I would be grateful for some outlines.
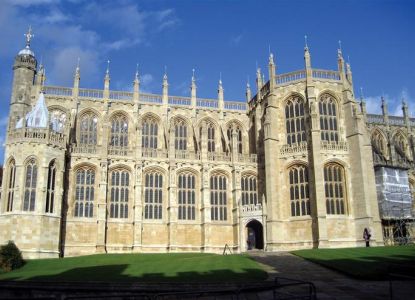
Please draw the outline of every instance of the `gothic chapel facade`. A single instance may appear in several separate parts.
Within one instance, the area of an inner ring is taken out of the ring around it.
[[[371,145],[364,112],[354,97],[351,69],[338,50],[338,71],[312,69],[309,48],[305,48],[305,69],[279,76],[271,53],[269,60],[269,81],[265,81],[258,68],[256,81],[257,93],[253,97],[247,84],[246,102],[225,102],[222,82],[218,81],[218,99],[197,98],[194,75],[191,82],[190,97],[171,96],[168,92],[168,77],[164,75],[161,95],[141,93],[138,72],[135,77],[132,92],[110,90],[110,72],[106,72],[103,91],[80,88],[80,67],[75,70],[73,87],[44,86],[45,74],[43,66],[39,66],[30,45],[31,35],[29,31],[26,46],[15,58],[13,69],[14,75],[5,153],[4,174],[0,204],[0,244],[13,239],[27,258],[69,256],[97,253],[164,252],[196,251],[201,252],[222,252],[226,244],[236,253],[256,248],[272,251],[304,248],[351,247],[363,245],[362,233],[365,228],[371,228],[372,244],[383,244],[381,224],[378,207]]]

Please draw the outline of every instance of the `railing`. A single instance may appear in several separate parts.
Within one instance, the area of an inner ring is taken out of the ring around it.
[[[298,70],[300,71],[296,71],[279,75],[276,76],[276,82],[278,85],[282,85],[297,81],[302,81],[306,78],[306,74],[305,70]]]
[[[156,149],[146,148],[142,148],[142,157],[149,158],[167,158],[168,156],[168,154],[166,150],[162,149]]]
[[[208,153],[208,160],[213,161],[225,161],[230,162],[231,160],[231,156],[225,153],[209,152]]]
[[[301,142],[299,143],[291,144],[287,144],[283,145],[280,149],[280,155],[283,156],[290,155],[294,154],[307,153],[308,149],[308,143],[306,142]]]
[[[204,99],[198,98],[197,101],[197,105],[198,107],[209,108],[218,108],[218,102],[217,100],[209,99]]]
[[[175,157],[176,159],[195,160],[199,160],[200,158],[200,153],[186,150],[175,150]]]
[[[318,79],[332,80],[339,81],[340,79],[340,73],[337,71],[325,70],[313,69],[312,72],[312,77]]]
[[[163,96],[154,94],[150,94],[142,93],[144,94],[140,94],[140,102],[149,103],[157,103],[161,104],[162,102],[162,97]]]
[[[28,127],[24,128],[15,129],[10,132],[8,142],[28,142],[49,143],[57,146],[64,147],[65,145],[65,135],[46,128],[33,128]]]
[[[128,156],[133,156],[134,153],[132,149],[127,147],[121,147],[113,146],[109,146],[108,151],[108,155],[121,156],[127,157]]]
[[[98,146],[97,145],[79,144],[73,144],[71,147],[71,153],[78,154],[97,154],[98,150]]]
[[[181,97],[173,96],[169,96],[168,99],[168,103],[171,105],[188,106],[192,105],[191,104],[191,98],[187,97]]]
[[[384,124],[384,119],[383,115],[369,114],[367,114],[367,123]]]
[[[103,98],[103,90],[89,89],[79,89],[79,93],[78,97],[83,98],[101,99]]]
[[[247,104],[243,102],[231,101],[225,101],[224,104],[224,108],[227,110],[236,110],[245,111],[247,108]]]
[[[346,152],[348,151],[348,147],[347,142],[343,141],[336,142],[334,141],[328,142],[330,141],[321,141],[321,148],[322,150],[333,151],[339,151]]]
[[[403,117],[395,116],[389,116],[389,124],[392,125],[404,126],[405,124],[405,119]]]
[[[61,87],[53,86],[44,86],[43,88],[43,92],[47,95],[68,96],[72,96],[72,88]]]
[[[133,94],[132,92],[114,91],[110,91],[110,93],[109,98],[113,100],[132,100],[133,98]]]

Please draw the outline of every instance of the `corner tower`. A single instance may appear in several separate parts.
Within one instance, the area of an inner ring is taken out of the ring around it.
[[[37,65],[37,61],[33,52],[30,47],[31,40],[34,36],[32,33],[31,27],[29,27],[28,31],[25,35],[26,39],[26,47],[20,51],[15,58],[13,68],[13,77],[12,94],[10,104],[10,113],[9,126],[12,127],[31,109],[31,90],[33,86]]]

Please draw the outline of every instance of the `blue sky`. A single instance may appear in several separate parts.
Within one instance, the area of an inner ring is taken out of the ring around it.
[[[225,100],[244,100],[245,87],[248,76],[253,87],[256,64],[268,75],[267,63],[269,45],[274,55],[277,66],[277,73],[285,73],[303,68],[304,35],[307,35],[312,58],[312,67],[336,70],[338,41],[342,40],[342,47],[345,58],[350,57],[356,96],[362,86],[369,112],[380,113],[380,96],[385,94],[391,114],[401,114],[400,101],[405,96],[411,112],[415,117],[415,4],[411,0],[307,1],[199,1],[195,0],[167,1],[156,0],[142,1],[123,0],[119,1],[77,0],[0,0],[0,124],[0,141],[3,145],[11,90],[13,58],[24,45],[24,34],[30,24],[35,34],[32,45],[38,61],[42,60],[46,68],[47,84],[72,86],[73,71],[80,56],[81,87],[102,88],[106,62],[110,58],[111,90],[130,90],[137,62],[140,70],[143,91],[160,93],[163,72],[166,65],[169,79],[169,93],[176,95],[188,95],[192,68],[196,69],[198,97],[216,98],[218,79],[221,72],[225,93]],[[0,159],[3,155],[3,146],[0,150]]]

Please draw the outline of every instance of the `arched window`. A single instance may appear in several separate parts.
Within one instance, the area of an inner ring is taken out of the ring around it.
[[[215,128],[213,124],[212,123],[208,123],[207,126],[207,144],[208,152],[215,152]]]
[[[128,218],[128,212],[129,190],[129,172],[121,170],[116,170],[111,172],[111,180],[110,189],[111,193],[110,204],[110,218]]]
[[[49,164],[48,171],[48,179],[47,184],[46,199],[45,212],[48,213],[53,213],[54,211],[55,190],[56,170],[56,166],[55,161],[53,161]]]
[[[54,109],[50,111],[50,125],[52,130],[56,132],[63,133],[65,128],[66,120],[66,113],[62,111],[59,109]]]
[[[345,183],[345,179],[343,167],[337,164],[329,164],[324,167],[325,192],[326,200],[326,208],[327,214],[335,214],[342,215],[346,214],[346,202]]]
[[[112,119],[111,123],[111,127],[110,146],[121,148],[128,147],[128,121],[126,117],[122,115],[117,115]]]
[[[27,163],[26,167],[25,176],[25,182],[24,197],[23,210],[26,211],[34,211],[35,209],[36,190],[37,180],[37,167],[36,162],[33,158]]]
[[[145,188],[144,219],[162,219],[163,187],[163,175],[158,172],[150,172],[145,175]]]
[[[237,124],[234,123],[230,125],[227,130],[227,135],[229,143],[229,148],[232,149],[233,145],[232,140],[233,136],[232,133],[235,132],[236,132],[236,141],[237,153],[242,154],[243,152],[242,134],[242,130],[241,129]]]
[[[191,173],[183,173],[178,176],[178,220],[195,220],[196,202],[196,192],[195,194],[196,189],[195,176]]]
[[[241,182],[242,196],[242,205],[254,205],[258,204],[257,187],[257,180],[255,176],[249,175],[245,175],[247,176],[242,176]]]
[[[157,149],[158,145],[158,124],[156,120],[153,118],[150,117],[146,118],[142,124],[142,148],[149,149]]]
[[[287,144],[292,144],[296,143],[305,142],[306,140],[305,117],[304,104],[303,100],[299,97],[291,97],[287,102],[285,109],[286,121]]]
[[[186,123],[182,120],[178,120],[175,125],[175,149],[178,150],[187,150],[187,127]]]
[[[226,176],[220,174],[211,176],[210,181],[210,188],[211,192],[210,193],[211,215],[211,221],[227,221],[227,180]]]
[[[87,114],[82,115],[80,121],[80,144],[89,145],[96,145],[97,143],[97,124],[98,120],[96,116],[95,115],[91,113],[87,113]]]
[[[386,158],[387,156],[387,152],[388,152],[385,138],[383,136],[380,132],[376,130],[372,135],[371,141],[372,147],[375,153],[379,155],[381,155]]]
[[[319,105],[320,122],[321,138],[322,141],[337,142],[339,141],[338,131],[337,112],[336,102],[334,98],[329,94],[325,94],[320,98]]]
[[[290,167],[289,173],[290,193],[291,212],[291,216],[295,216],[310,215],[309,185],[308,182],[308,167],[301,165]]]
[[[8,171],[7,193],[7,201],[6,212],[9,212],[13,210],[14,196],[16,190],[15,185],[16,170],[15,161],[11,160],[9,164]]]
[[[409,156],[409,149],[407,141],[403,134],[399,133],[395,136],[394,140],[395,148],[397,155],[398,153],[398,158],[407,159]]]
[[[77,170],[76,175],[75,198],[75,206],[74,217],[93,217],[94,196],[95,178],[95,170],[86,167],[81,169]]]

